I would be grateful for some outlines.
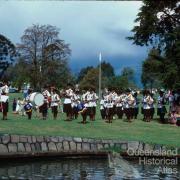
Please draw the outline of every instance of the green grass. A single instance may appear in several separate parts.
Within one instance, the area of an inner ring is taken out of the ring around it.
[[[35,117],[34,113],[32,120],[28,120],[26,116],[14,115],[11,110],[12,108],[12,99],[15,97],[21,97],[23,94],[10,94],[10,103],[9,107],[8,120],[6,121],[0,120],[0,133],[31,135],[69,136],[78,137],[100,138],[107,139],[135,140],[149,143],[158,144],[163,144],[169,146],[180,147],[180,134],[179,127],[176,127],[169,124],[161,124],[154,120],[149,123],[142,121],[142,117],[140,114],[138,119],[131,123],[129,123],[124,120],[118,120],[120,119],[113,120],[112,124],[105,123],[100,117],[99,109],[97,110],[96,121],[92,122],[88,121],[88,123],[84,125],[78,122],[82,121],[81,116],[76,120],[69,122],[65,121],[65,114],[59,113],[57,120],[53,120],[52,115],[49,109],[48,119],[44,121],[39,118]]]

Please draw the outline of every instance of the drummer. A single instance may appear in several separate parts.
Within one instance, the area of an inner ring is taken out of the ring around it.
[[[58,94],[56,93],[59,92],[55,89],[52,90],[51,99],[51,107],[53,115],[53,118],[56,119],[57,119],[58,109],[59,104],[60,102],[60,98]]]
[[[7,97],[5,101],[1,102],[1,105],[3,114],[3,118],[1,119],[6,120],[7,120],[7,116],[9,103],[8,101],[9,97],[8,95],[9,91],[8,83],[6,82],[4,82],[2,87],[0,88],[1,90],[1,95],[3,95]]]

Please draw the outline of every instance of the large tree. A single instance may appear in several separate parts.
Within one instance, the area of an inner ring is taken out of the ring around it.
[[[158,1],[152,0],[143,0],[143,4],[139,12],[135,21],[137,24],[132,31],[134,33],[132,37],[129,37],[129,39],[133,40],[134,44],[142,46],[146,45],[147,46],[149,45],[160,51],[160,55],[163,60],[163,62],[161,67],[162,68],[155,72],[152,68],[152,73],[159,73],[159,77],[162,78],[163,85],[167,88],[174,88],[180,86],[180,52],[179,54],[180,48],[180,22],[179,17],[180,13],[179,1],[177,0],[172,1],[170,0],[165,1],[163,0]],[[157,57],[157,64],[159,60]]]
[[[15,46],[8,38],[1,34],[0,35],[0,78],[2,78],[2,77],[9,66],[10,65],[16,60],[17,54]]]
[[[60,76],[66,81],[60,82],[61,84],[65,83],[66,84],[69,80],[69,74],[70,74],[67,61],[70,54],[70,50],[69,45],[59,38],[59,29],[54,26],[48,25],[41,25],[37,24],[30,27],[25,30],[23,35],[21,38],[21,42],[22,43],[18,44],[18,49],[21,55],[21,58],[28,62],[28,63],[31,68],[31,74],[30,72],[31,82],[32,86],[36,89],[40,88],[43,84],[41,83],[47,83],[47,80],[54,80]]]
[[[82,68],[78,74],[77,81],[80,82],[88,72],[89,70],[93,69],[93,66],[88,66],[83,68]]]
[[[104,61],[101,63],[102,75],[102,77],[108,78],[114,76],[115,75],[113,66],[109,63]],[[98,67],[99,69],[99,64]]]

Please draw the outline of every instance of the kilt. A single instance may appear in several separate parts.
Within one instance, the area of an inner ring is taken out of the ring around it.
[[[9,103],[7,102],[2,102],[2,108],[3,112],[6,112],[4,113],[8,112],[9,107]]]
[[[52,113],[57,114],[58,112],[58,106],[52,106],[51,109],[52,109]]]
[[[112,108],[107,108],[106,111],[106,115],[109,116],[113,116],[114,109]]]
[[[88,107],[87,110],[87,114],[90,115],[95,115],[96,113],[96,107]]]
[[[146,117],[150,117],[151,115],[151,109],[144,109],[144,116]]]
[[[67,103],[69,104],[64,104],[63,107],[63,112],[68,114],[72,113],[72,108],[71,103]]]

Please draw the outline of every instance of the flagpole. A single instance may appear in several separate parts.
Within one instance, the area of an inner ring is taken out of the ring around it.
[[[101,64],[102,58],[101,53],[100,51],[99,58],[99,100],[101,100]]]

